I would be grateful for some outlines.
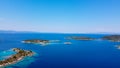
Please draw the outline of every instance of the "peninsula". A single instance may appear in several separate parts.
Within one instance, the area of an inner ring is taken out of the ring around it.
[[[35,53],[29,50],[24,50],[17,48],[16,48],[11,49],[15,52],[17,53],[15,54],[14,54],[9,57],[5,59],[0,61],[0,67],[8,66],[9,65],[17,62],[28,56],[31,56]]]

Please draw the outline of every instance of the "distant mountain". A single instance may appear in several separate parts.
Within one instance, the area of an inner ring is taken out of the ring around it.
[[[116,32],[99,32],[96,34],[120,34],[118,31],[118,33]]]
[[[17,31],[13,31],[5,30],[0,30],[0,33],[15,33]]]
[[[38,32],[26,31],[19,31],[7,30],[0,30],[0,33],[38,33]]]
[[[51,33],[49,34],[54,33],[56,32],[50,32],[52,33],[48,32],[40,32],[28,31],[20,31],[8,30],[0,30],[0,33]],[[84,33],[55,33],[58,34],[105,34],[116,35],[120,35],[120,33],[110,32],[97,32],[95,33],[91,32],[93,33],[90,32],[86,33],[88,32]]]

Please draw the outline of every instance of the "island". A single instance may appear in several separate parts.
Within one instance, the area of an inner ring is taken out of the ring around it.
[[[104,40],[108,40],[114,42],[120,42],[120,35],[108,35],[110,36],[105,36],[101,38]]]
[[[65,38],[67,39],[71,40],[69,39],[78,40],[95,40],[95,38],[88,37],[82,36],[73,36]]]
[[[14,48],[12,49],[15,53],[16,51],[16,54],[14,54],[9,57],[5,59],[0,61],[0,68],[6,66],[10,65],[19,61],[28,56],[31,56],[35,53],[30,50],[25,50],[18,48]]]
[[[41,40],[37,39],[34,39],[30,40],[24,40],[21,42],[26,43],[39,44],[44,45],[50,43],[50,41],[48,40]]]

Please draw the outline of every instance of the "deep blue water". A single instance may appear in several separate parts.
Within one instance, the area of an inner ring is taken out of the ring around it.
[[[111,42],[107,41],[96,41],[98,40],[91,41],[87,41],[69,40],[65,40],[65,37],[72,36],[86,36],[95,38],[99,38],[105,35],[99,34],[64,34],[40,33],[41,34],[35,33],[28,34],[23,33],[19,34],[15,33],[17,34],[0,34],[0,53],[3,53],[3,51],[10,50],[8,49],[15,48],[20,48],[28,50],[34,50],[32,51],[36,52],[36,56],[31,57],[27,58],[26,59],[21,61],[16,64],[10,66],[7,68],[120,68],[120,50],[115,47],[116,45],[120,44],[120,43]],[[27,39],[39,39],[56,40],[61,40],[60,43],[51,44],[44,46],[33,44],[25,44],[21,43],[22,40],[26,40]],[[73,44],[69,45],[62,44],[67,41],[71,41],[72,43]],[[0,56],[1,58],[4,54],[0,55]]]

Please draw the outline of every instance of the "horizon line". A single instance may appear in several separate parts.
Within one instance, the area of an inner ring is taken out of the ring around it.
[[[28,31],[16,30],[0,30],[1,31],[5,32],[9,31],[11,33],[16,33],[20,32],[23,33],[54,33],[67,34],[120,34],[118,31],[118,33],[116,32],[45,32],[33,31]]]

